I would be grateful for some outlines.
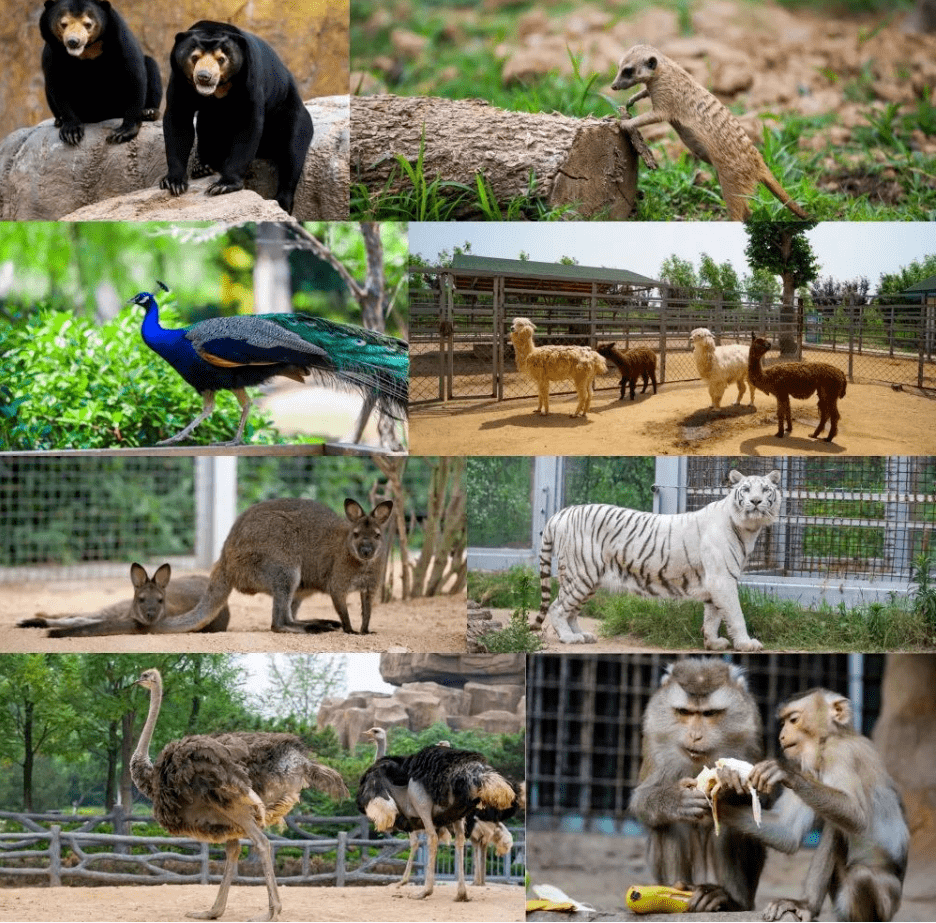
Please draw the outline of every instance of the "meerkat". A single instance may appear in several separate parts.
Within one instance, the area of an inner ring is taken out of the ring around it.
[[[759,181],[763,182],[779,201],[799,217],[806,219],[807,215],[792,199],[773,175],[735,116],[709,92],[696,82],[686,70],[651,46],[638,44],[632,47],[621,59],[616,77],[610,88],[621,91],[640,83],[646,86],[624,104],[627,110],[639,100],[650,98],[653,110],[621,121],[622,129],[635,129],[660,122],[669,122],[692,153],[714,167],[731,220],[746,220],[751,214],[749,202]]]

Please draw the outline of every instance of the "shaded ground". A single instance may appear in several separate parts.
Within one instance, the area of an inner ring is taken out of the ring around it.
[[[523,919],[524,897],[521,887],[491,884],[479,889],[469,885],[470,903],[453,902],[455,884],[437,884],[433,895],[422,901],[411,900],[395,887],[279,887],[283,908],[278,919],[282,921],[454,921],[517,921]],[[160,885],[150,887],[136,886],[48,888],[4,888],[0,905],[0,921],[83,921],[116,920],[126,921],[183,920],[191,909],[207,909],[213,902],[218,890],[216,885]],[[267,896],[265,887],[233,886],[223,921],[253,920],[267,911]]]
[[[213,653],[236,652],[380,652],[392,648],[415,652],[464,652],[466,648],[466,596],[462,594],[384,603],[373,608],[369,635],[349,635],[339,631],[309,635],[282,634],[270,632],[272,599],[265,595],[248,596],[235,592],[230,596],[231,623],[227,632],[48,639],[45,630],[15,628],[18,619],[38,613],[88,613],[131,596],[128,578],[39,581],[0,583],[0,650],[7,652],[36,651],[75,652],[92,649],[96,652],[190,652]],[[298,618],[338,618],[328,596],[316,594],[302,602]],[[360,627],[360,596],[353,593],[348,604],[353,628]]]
[[[588,418],[570,418],[575,406],[575,394],[558,394],[550,399],[550,416],[535,415],[536,397],[498,402],[493,400],[461,401],[413,407],[410,416],[411,451],[419,455],[648,455],[687,454],[704,455],[931,455],[936,454],[936,397],[907,387],[898,392],[883,384],[848,383],[846,397],[840,400],[839,432],[833,444],[809,438],[818,423],[817,400],[792,401],[793,432],[782,439],[776,437],[776,400],[758,391],[755,408],[744,405],[709,410],[710,399],[705,384],[699,381],[660,385],[658,395],[637,393],[635,402],[618,400],[618,391],[604,390],[595,393]],[[728,393],[729,402],[738,394],[734,387]]]
[[[618,919],[635,920],[635,916],[626,909],[624,895],[629,885],[652,883],[645,859],[645,839],[641,836],[615,836],[586,833],[559,833],[552,831],[529,831],[527,835],[528,866],[531,883],[548,883],[557,886],[576,899]],[[730,919],[760,920],[762,910],[770,900],[782,897],[798,897],[812,854],[812,850],[803,850],[791,857],[771,850],[758,890],[755,913],[747,914],[731,914]],[[902,904],[894,920],[903,921],[930,921],[936,918],[936,856],[917,853],[911,848],[909,870],[905,881]],[[820,920],[834,920],[827,900]],[[704,915],[684,915],[678,919],[701,919]],[[674,919],[661,915],[651,915],[642,919]],[[566,917],[556,914],[557,922]]]

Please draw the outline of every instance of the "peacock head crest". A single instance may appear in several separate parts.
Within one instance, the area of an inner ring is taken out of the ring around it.
[[[139,293],[132,298],[128,300],[127,304],[132,303],[144,306],[149,306],[155,299],[153,293],[143,291]],[[155,280],[157,285],[162,291],[168,292],[170,291],[169,287],[159,280]]]

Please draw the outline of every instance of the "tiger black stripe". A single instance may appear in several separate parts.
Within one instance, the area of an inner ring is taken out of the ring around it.
[[[547,620],[564,643],[590,643],[596,636],[583,631],[577,622],[581,607],[600,587],[652,597],[689,598],[704,602],[703,642],[708,650],[724,650],[730,641],[718,636],[722,621],[735,650],[750,651],[762,649],[761,642],[749,637],[738,599],[737,582],[763,527],[776,521],[782,502],[778,470],[764,476],[745,476],[734,470],[728,475],[731,487],[727,495],[692,513],[662,515],[602,504],[588,504],[563,508],[549,519],[543,532],[540,555],[541,605],[534,624],[539,627]],[[559,592],[555,601],[550,604],[553,556],[559,580]]]

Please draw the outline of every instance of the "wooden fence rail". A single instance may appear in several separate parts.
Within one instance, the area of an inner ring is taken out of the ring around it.
[[[186,837],[146,836],[92,832],[101,823],[152,822],[151,818],[102,815],[82,820],[77,829],[63,829],[63,824],[71,822],[67,815],[32,815],[0,811],[0,824],[9,819],[27,828],[24,832],[0,833],[0,877],[47,876],[50,887],[61,885],[64,880],[105,882],[110,884],[219,883],[223,845],[209,844]],[[386,871],[387,863],[402,866],[409,844],[408,838],[371,839],[366,819],[355,817],[324,818],[300,815],[288,818],[287,825],[302,838],[295,839],[269,834],[274,860],[278,850],[298,851],[298,869],[276,874],[280,884],[330,884],[335,886],[391,883],[399,878],[398,870]],[[522,883],[523,876],[512,871],[516,863],[522,863],[525,854],[522,836],[518,835],[512,852],[504,858],[488,856],[488,879]],[[334,871],[312,872],[312,856],[335,853]],[[299,825],[352,827],[338,831],[333,838],[307,833]],[[239,870],[234,882],[241,884],[263,884],[263,877],[244,874]],[[451,869],[439,868],[436,874],[441,878],[454,877]],[[103,863],[119,864],[120,870],[95,868]],[[425,861],[417,857],[417,875]],[[217,872],[211,870],[211,861],[216,862]]]

